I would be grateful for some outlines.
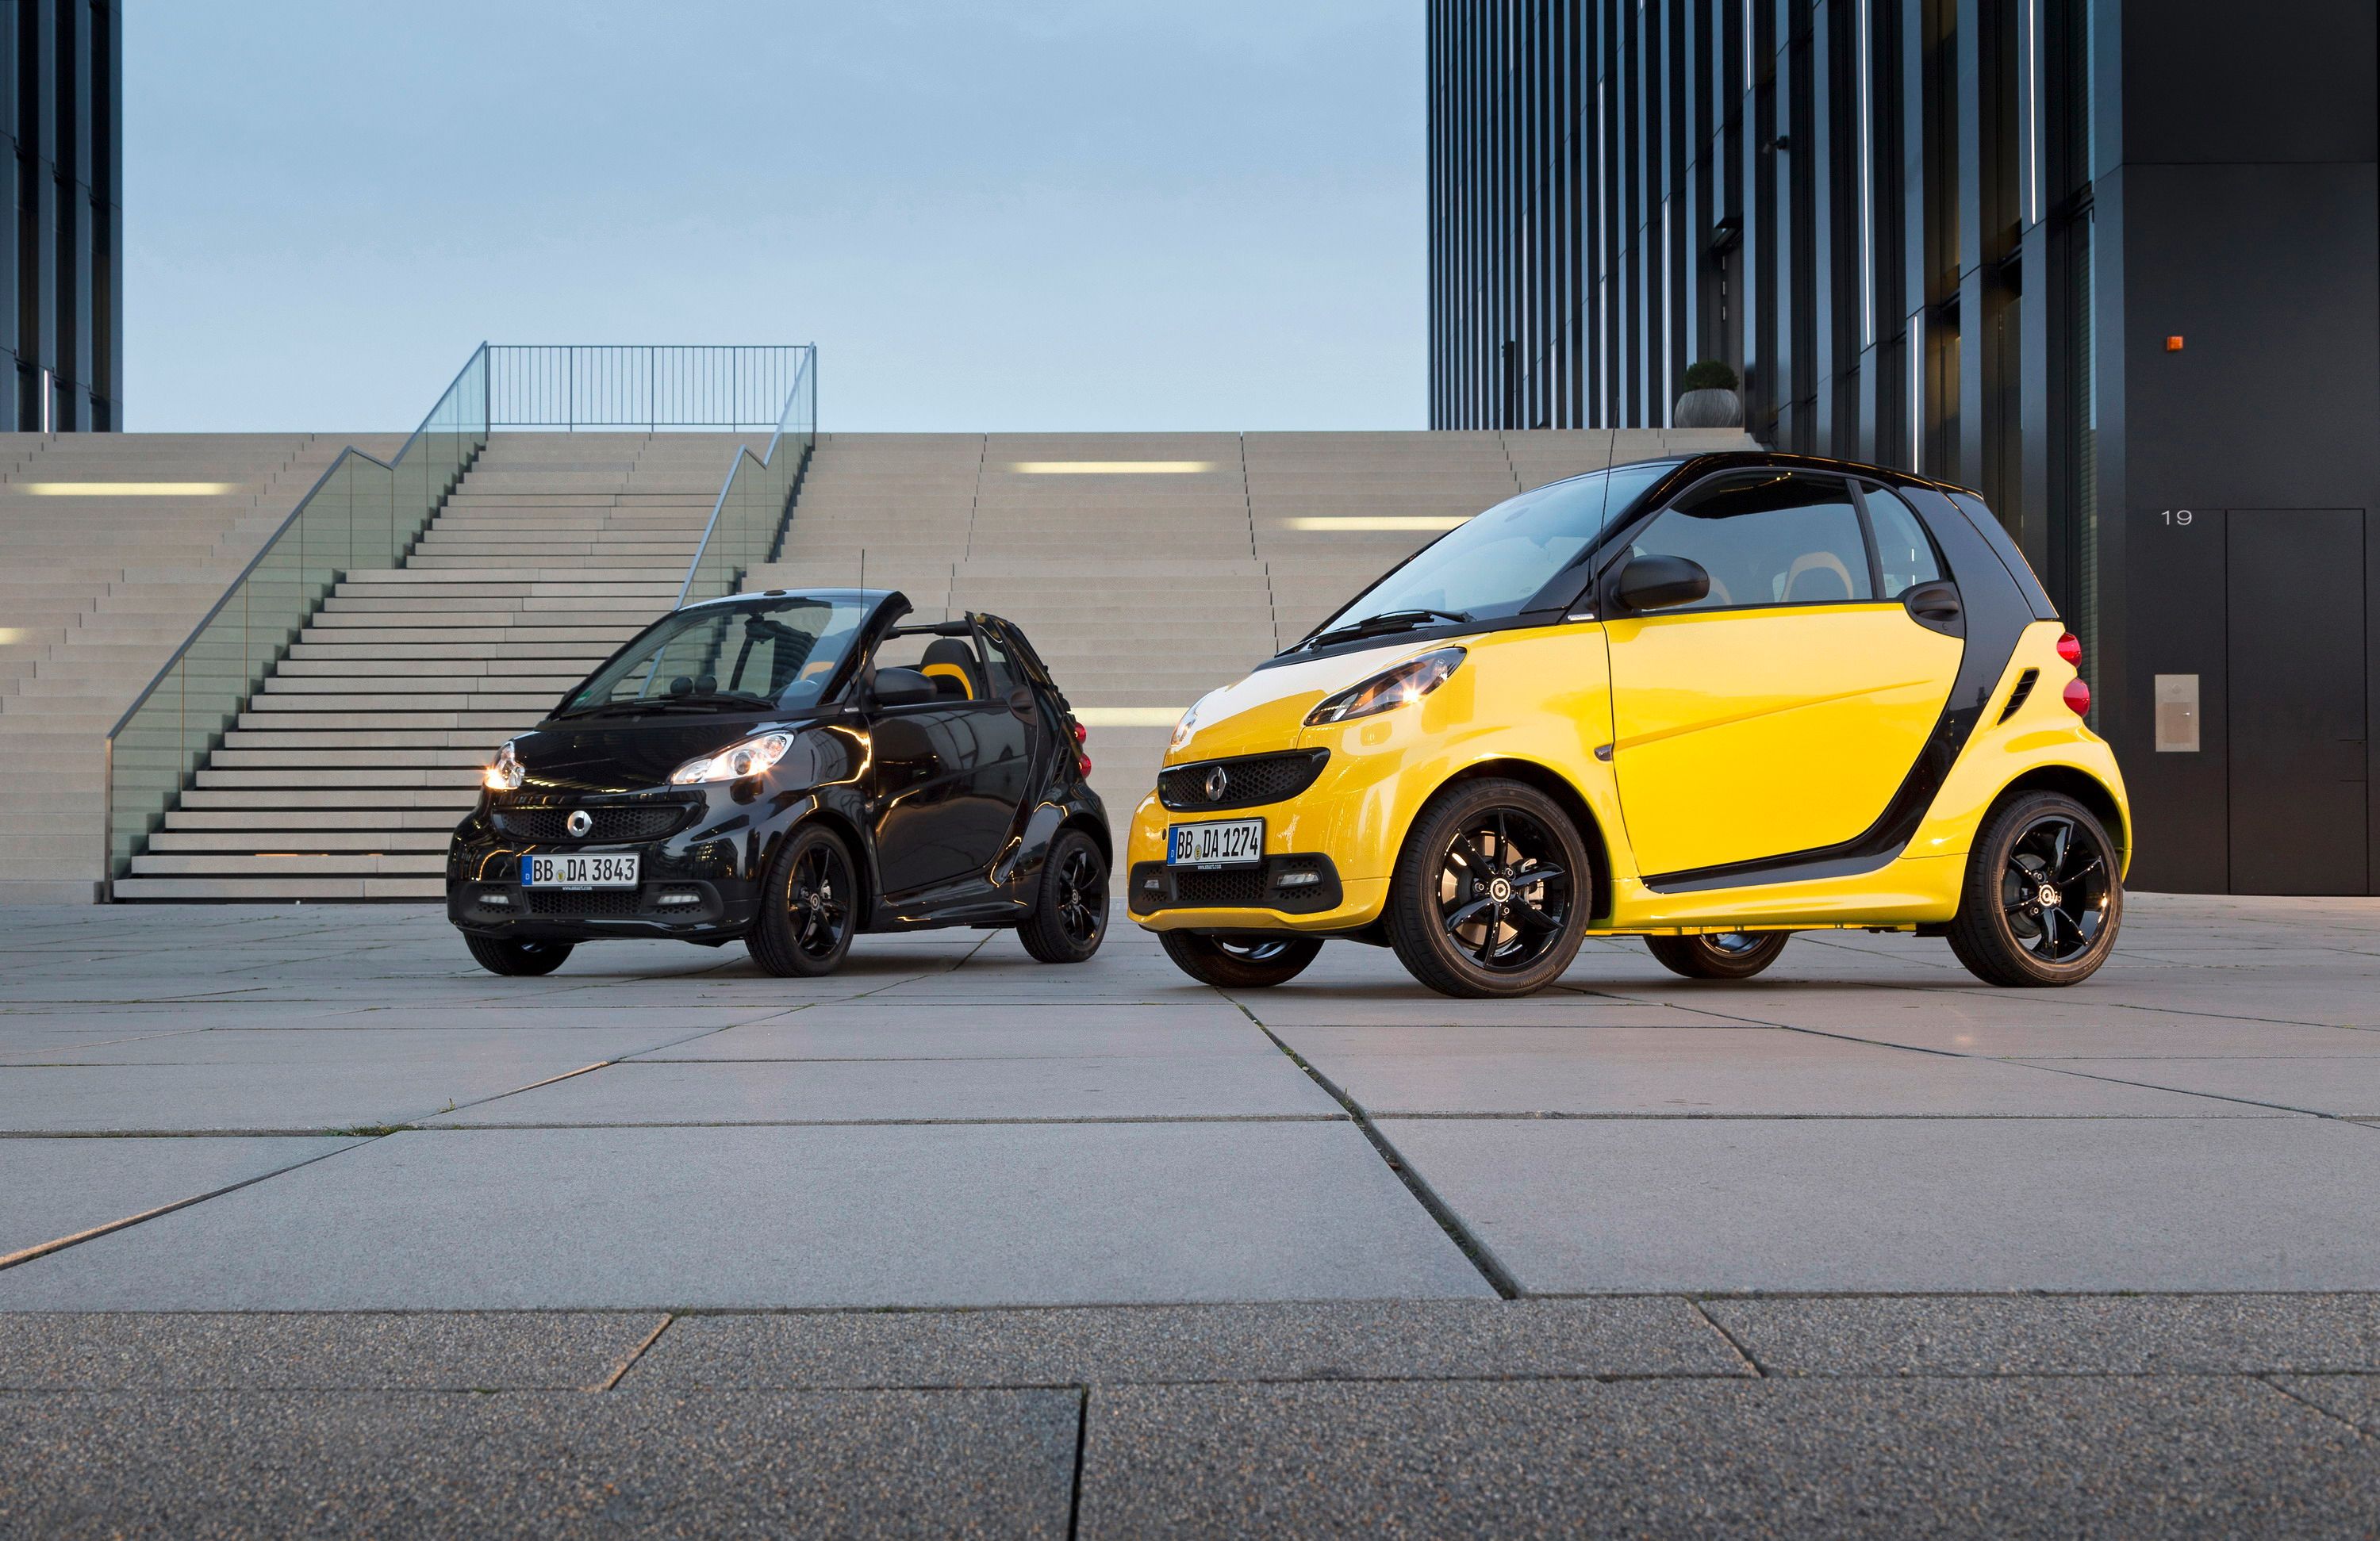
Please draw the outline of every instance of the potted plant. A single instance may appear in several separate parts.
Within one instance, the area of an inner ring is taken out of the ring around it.
[[[1691,364],[1683,376],[1683,389],[1675,405],[1672,421],[1677,428],[1740,428],[1743,422],[1743,407],[1738,393],[1739,376],[1726,362],[1706,359]]]

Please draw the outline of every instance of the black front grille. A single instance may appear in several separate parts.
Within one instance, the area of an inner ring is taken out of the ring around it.
[[[640,900],[638,890],[540,892],[533,888],[525,892],[528,913],[531,916],[563,918],[633,918],[638,914]]]
[[[1136,864],[1128,874],[1127,904],[1132,912],[1144,915],[1176,908],[1263,908],[1293,914],[1312,914],[1335,908],[1342,902],[1342,889],[1332,862],[1318,853],[1270,856],[1260,866],[1202,870],[1193,868],[1171,868],[1160,861]]]
[[[1293,797],[1314,783],[1329,757],[1328,749],[1232,758],[1168,768],[1160,773],[1159,792],[1163,807],[1178,811],[1206,811],[1257,806]],[[1219,770],[1221,774],[1220,795],[1209,796],[1209,778]]]
[[[690,809],[680,804],[652,803],[631,805],[590,806],[585,809],[594,821],[586,835],[572,835],[565,825],[572,809],[563,807],[499,809],[496,815],[497,827],[504,835],[539,842],[615,843],[655,839],[673,832],[685,822]]]
[[[1265,890],[1265,876],[1260,866],[1211,871],[1184,870],[1174,873],[1174,901],[1177,905],[1198,907],[1238,907],[1262,904]]]

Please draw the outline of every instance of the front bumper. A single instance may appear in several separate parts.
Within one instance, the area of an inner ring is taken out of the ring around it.
[[[747,807],[702,789],[667,797],[629,795],[577,799],[570,807],[654,819],[662,809],[678,809],[671,832],[647,840],[534,840],[519,833],[540,808],[507,807],[501,799],[486,802],[457,828],[447,855],[446,887],[449,919],[457,928],[472,933],[524,940],[590,940],[607,938],[650,937],[705,941],[742,936],[757,911],[768,844]],[[522,856],[564,853],[638,855],[640,881],[636,889],[542,890],[520,884]]]

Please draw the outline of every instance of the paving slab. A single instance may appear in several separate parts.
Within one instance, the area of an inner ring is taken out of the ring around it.
[[[638,1061],[901,1059],[1202,1054],[1237,1051],[1278,1057],[1277,1048],[1242,1013],[1226,1001],[1204,995],[1160,1006],[1140,1007],[1099,1001],[1072,1007],[986,1005],[957,1013],[947,1008],[855,1002],[824,1002],[638,1055]]]
[[[423,1121],[441,1128],[759,1122],[842,1123],[913,1120],[940,1121],[1153,1119],[1200,1117],[1347,1117],[1341,1106],[1272,1046],[1252,1033],[1256,1042],[1220,1051],[1087,1056],[808,1061],[638,1062],[625,1063]]]
[[[518,1391],[499,1393],[56,1393],[0,1395],[0,1526],[26,1535],[770,1534],[1062,1535],[1067,1528],[1080,1402],[1075,1391],[718,1393],[701,1398]]]
[[[211,1138],[12,1138],[0,1140],[0,1257],[265,1175],[359,1143],[346,1139],[214,1137]]]
[[[2027,1374],[2380,1373],[2380,1296],[2370,1294],[2237,1294],[2058,1297],[1862,1297],[1708,1300],[1701,1307],[1770,1376],[1966,1376]]]
[[[2317,1377],[2302,1376],[2281,1376],[2273,1377],[2274,1385],[2357,1426],[2368,1436],[2380,1440],[2380,1375],[2328,1375]]]
[[[2380,1289],[2380,1229],[2371,1222],[2380,1146],[2367,1130],[2332,1121],[2290,1119],[1793,1119],[1380,1120],[1380,1126],[1416,1171],[1530,1292],[1687,1292],[2222,1291]]]
[[[1750,1375],[1750,1366],[1690,1304],[1671,1297],[1590,1301],[1406,1301],[938,1312],[802,1313],[691,1316],[679,1317],[631,1371],[639,1390],[711,1388],[1080,1385],[1161,1382],[1534,1377]]]
[[[608,1381],[666,1319],[656,1313],[509,1313],[367,1314],[0,1313],[0,1390],[589,1389]]]
[[[2268,1116],[2264,1110],[2029,1066],[1887,1048],[1778,1028],[1562,1028],[1468,1025],[1458,1027],[1304,1027],[1281,1030],[1284,1041],[1371,1113],[1514,1113],[1833,1116]]]
[[[2362,1534],[2380,1520],[2380,1444],[2253,1379],[2177,1377],[2128,1379],[1535,1382],[1095,1388],[1087,1404],[1080,1532],[1086,1537],[1166,1534],[1878,1536],[1951,1534],[2010,1536]]]
[[[349,1030],[325,1034],[223,1029],[93,1050],[79,1059],[101,1062],[16,1062],[0,1065],[0,1129],[24,1131],[329,1130],[406,1122],[682,1037],[656,1021],[641,1028]]]
[[[0,1273],[0,1309],[462,1309],[940,1305],[1488,1296],[1483,1279],[1347,1122],[1264,1122],[422,1132],[395,1135],[318,1166]]]

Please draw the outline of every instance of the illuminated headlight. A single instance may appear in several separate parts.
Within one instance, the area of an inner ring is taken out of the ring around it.
[[[1203,698],[1184,711],[1174,727],[1169,747],[1169,753],[1180,750],[1188,743],[1195,733],[1200,707],[1203,703]]]
[[[792,743],[792,735],[781,733],[761,735],[736,744],[714,755],[691,760],[676,769],[669,779],[674,785],[735,780],[766,772],[783,758]]]
[[[517,757],[514,742],[509,740],[501,746],[492,759],[483,770],[483,785],[492,792],[509,792],[517,790],[523,783],[526,770]]]
[[[1324,699],[1304,720],[1308,726],[1342,722],[1390,710],[1425,697],[1450,678],[1466,656],[1465,648],[1451,647],[1427,652]]]

